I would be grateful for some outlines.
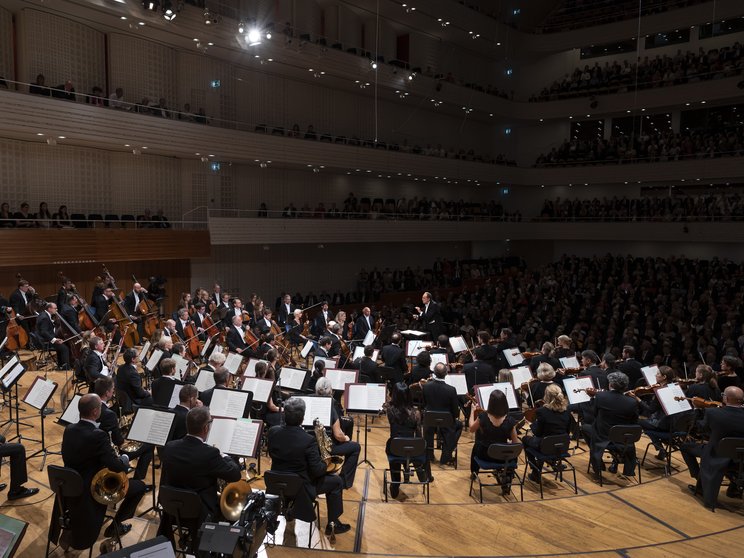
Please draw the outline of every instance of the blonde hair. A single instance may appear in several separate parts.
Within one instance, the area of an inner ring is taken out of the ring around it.
[[[543,397],[544,406],[549,409],[556,412],[562,412],[567,409],[568,403],[560,388],[557,384],[553,384],[546,387]]]
[[[551,380],[555,377],[555,371],[553,367],[547,362],[543,362],[538,365],[537,370],[537,375],[538,379],[542,381]]]
[[[498,380],[500,382],[506,382],[513,383],[513,375],[511,371],[511,370],[505,368],[500,370],[499,369]]]

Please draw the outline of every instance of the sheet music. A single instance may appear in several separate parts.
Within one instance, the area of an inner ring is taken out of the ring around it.
[[[208,390],[214,387],[216,384],[214,380],[214,372],[204,369],[199,371],[195,384],[195,387],[201,392]]]
[[[318,361],[320,361],[324,362],[325,366],[325,368],[337,368],[338,366],[338,357],[331,358],[319,357],[315,356],[314,363]]]
[[[76,424],[79,420],[79,414],[78,405],[81,395],[74,395],[72,399],[63,413],[58,420],[61,422],[65,422],[69,424]]]
[[[449,343],[454,353],[458,353],[469,350],[469,348],[463,336],[459,336],[455,337],[449,337]]]
[[[243,358],[240,354],[229,352],[227,356],[225,361],[224,366],[231,374],[236,375],[238,371],[243,360]]]
[[[308,371],[303,369],[287,368],[285,367],[280,370],[279,376],[279,380],[281,387],[296,390],[302,390]]]
[[[175,416],[173,412],[162,411],[146,408],[139,408],[136,413],[129,432],[127,438],[134,441],[149,443],[161,447],[166,444]]]
[[[574,356],[569,357],[563,357],[559,359],[561,366],[565,369],[575,369],[580,367],[579,360]]]
[[[344,391],[346,384],[358,382],[358,378],[359,372],[356,370],[332,369],[325,369],[325,377],[331,381],[332,387],[333,390]]]
[[[445,383],[454,387],[455,387],[458,396],[465,395],[468,393],[467,383],[465,374],[448,374],[444,379]]]
[[[263,423],[259,420],[214,417],[206,443],[217,448],[223,453],[235,456],[250,457],[255,457],[256,450],[261,432]]]
[[[21,363],[16,363],[14,367],[7,373],[3,376],[1,381],[4,388],[7,389],[24,373],[25,369]]]
[[[498,390],[504,393],[507,399],[508,405],[510,409],[517,409],[518,405],[513,386],[507,382],[500,382],[502,383],[487,384],[475,386],[475,390],[478,397],[480,406],[484,409],[487,408],[490,395],[492,391]]]
[[[184,374],[188,368],[189,362],[184,358],[179,355],[174,354],[171,358],[175,361],[176,365],[176,372],[175,376],[180,380],[182,380]]]
[[[274,381],[269,379],[264,379],[252,377],[246,377],[243,382],[241,389],[243,391],[251,391],[253,394],[253,400],[257,402],[267,403],[270,397],[274,385]]]
[[[364,356],[364,347],[360,346],[356,346],[354,350],[353,355],[351,360],[353,361]],[[371,357],[372,361],[376,362],[378,358],[379,354],[379,349],[374,349]]]
[[[243,418],[244,416],[250,395],[247,391],[242,391],[218,388],[214,390],[211,401],[209,405],[210,413],[214,416],[234,418]]]
[[[200,356],[204,357],[209,349],[212,343],[212,337],[208,337],[205,342],[200,352]]]
[[[168,408],[172,409],[179,404],[179,396],[180,392],[183,387],[183,384],[173,382],[173,391],[170,400],[168,404]]]
[[[658,366],[654,365],[650,366],[646,366],[641,368],[642,373],[646,381],[649,386],[657,384],[656,375],[659,371]]]
[[[154,370],[162,357],[163,353],[162,349],[154,349],[152,353],[145,364],[145,368],[151,372]]]
[[[374,412],[379,412],[382,408],[386,399],[386,389],[385,384],[347,384],[345,396],[347,410]]]
[[[300,353],[301,358],[307,358],[307,357],[310,352],[314,347],[314,344],[312,340],[308,340],[303,347]]]
[[[521,366],[510,370],[512,375],[512,384],[515,389],[520,389],[522,384],[529,381],[533,378],[531,370],[528,366]]]
[[[15,354],[13,357],[8,360],[4,366],[0,370],[0,378],[1,378],[7,373],[19,362],[18,358]]]
[[[39,410],[43,409],[54,392],[57,386],[57,384],[49,380],[46,380],[42,377],[37,377],[23,398],[24,403],[26,403]]]
[[[431,359],[430,370],[433,371],[436,364],[441,363],[448,365],[449,363],[448,355],[440,353],[431,353]]]
[[[248,361],[247,366],[244,373],[244,376],[251,377],[256,377],[256,370],[255,372],[256,365],[260,362],[265,362],[268,366],[268,361],[259,359],[250,358]]]
[[[668,386],[655,389],[655,393],[665,412],[669,416],[688,411],[693,409],[690,401],[686,400],[684,392],[679,384],[669,384]],[[681,398],[680,400],[675,400],[675,396]]]
[[[406,357],[414,357],[418,355],[422,351],[428,349],[430,342],[426,342],[419,340],[410,340],[406,342]],[[421,346],[425,343],[424,347]]]
[[[224,348],[217,343],[215,343],[213,351],[210,354],[210,359],[215,354],[224,354]]]
[[[510,367],[518,366],[524,362],[524,357],[523,357],[519,348],[512,348],[508,349],[505,349],[502,351],[509,364]]]
[[[319,396],[293,396],[293,398],[301,399],[305,402],[306,406],[305,414],[303,419],[302,426],[313,426],[313,420],[317,417],[325,427],[331,426],[331,414],[332,398]]]
[[[584,390],[588,388],[594,388],[593,379],[589,376],[572,377],[568,376],[564,378],[563,384],[569,403],[574,404],[588,402],[592,399]],[[578,389],[582,389],[582,391],[576,392],[574,391]]]
[[[144,344],[138,356],[138,361],[143,362],[144,361],[151,346],[151,342],[149,340],[144,343]]]
[[[400,332],[402,335],[411,336],[422,337],[426,335],[426,332],[421,331],[417,330],[413,330],[409,329],[410,330],[404,330]]]
[[[376,336],[372,330],[368,330],[362,342],[362,345],[366,347],[373,344],[376,338]]]

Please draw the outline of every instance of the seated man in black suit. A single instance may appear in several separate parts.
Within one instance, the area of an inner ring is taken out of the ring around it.
[[[298,474],[305,482],[305,491],[300,493],[294,502],[294,516],[301,521],[312,522],[315,518],[312,503],[318,494],[326,494],[326,499],[328,524],[326,528],[326,534],[339,534],[349,531],[352,526],[341,522],[340,518],[343,512],[343,502],[342,498],[343,482],[339,475],[326,475],[326,464],[321,460],[317,440],[301,427],[306,408],[305,401],[291,397],[284,405],[284,413],[285,425],[272,427],[268,433],[268,450],[272,460],[272,470],[279,472],[288,472]]]
[[[690,490],[697,494],[702,492],[705,507],[715,508],[721,484],[731,464],[731,459],[716,456],[717,445],[723,438],[732,437],[744,437],[744,391],[738,386],[728,386],[723,393],[724,407],[706,409],[703,422],[703,430],[709,431],[709,440],[706,444],[696,443],[685,444],[682,448],[682,455],[689,469],[690,475],[697,480],[696,485],[689,485]],[[741,498],[742,494],[733,483],[727,488],[726,495],[733,498]]]
[[[62,339],[56,336],[53,318],[57,313],[57,305],[54,303],[49,303],[44,311],[38,315],[36,325],[36,333],[42,343],[48,343],[51,348],[55,350],[57,357],[57,369],[62,370],[70,369],[69,354],[69,349]],[[72,333],[68,331],[68,336]]]
[[[215,388],[219,387],[226,388],[229,377],[229,372],[223,365],[214,370],[213,375],[215,386],[200,393],[198,398],[205,406],[209,407]]]
[[[10,489],[8,495],[8,500],[14,500],[31,496],[39,492],[39,488],[27,488],[22,485],[28,481],[26,466],[26,460],[25,449],[23,445],[19,443],[6,443],[6,438],[0,434],[0,458],[8,457],[10,460]],[[4,490],[8,485],[5,483],[0,483],[0,491]]]
[[[204,406],[204,404],[198,398],[198,390],[193,384],[188,384],[183,386],[179,393],[179,402],[173,409],[176,415],[169,440],[176,440],[185,437],[188,432],[186,417],[191,409]]]
[[[116,388],[125,394],[133,404],[141,406],[152,406],[153,402],[152,398],[149,392],[142,387],[142,379],[135,366],[138,360],[138,352],[132,348],[124,349],[123,356],[124,363],[118,368],[116,376]]]
[[[69,425],[64,431],[61,449],[64,466],[74,469],[81,475],[83,483],[83,492],[78,501],[72,507],[71,530],[66,532],[60,543],[64,548],[68,545],[76,549],[89,548],[97,539],[105,517],[107,506],[96,502],[93,498],[89,489],[92,480],[96,473],[105,467],[114,472],[126,472],[130,466],[128,456],[117,457],[111,445],[109,435],[97,426],[102,410],[101,398],[93,392],[81,397],[78,403],[80,419],[78,423]],[[120,504],[113,523],[103,532],[106,537],[114,537],[116,528],[121,536],[131,529],[131,525],[122,523],[133,516],[139,502],[145,491],[145,485],[141,480],[130,479],[126,496]]]
[[[202,406],[191,409],[186,416],[187,435],[181,439],[169,441],[162,450],[161,455],[162,467],[161,486],[170,486],[176,488],[195,491],[199,496],[203,504],[201,517],[195,522],[184,524],[194,533],[205,520],[221,520],[218,492],[218,478],[227,482],[235,482],[241,478],[239,466],[233,458],[221,454],[217,448],[205,444],[213,421],[208,409]],[[173,518],[163,513],[158,533],[170,537]]]
[[[395,331],[391,337],[391,344],[384,346],[381,352],[381,358],[385,366],[400,372],[400,376],[393,379],[392,384],[403,380],[403,375],[408,372],[408,366],[406,360],[405,350],[401,347],[402,337],[400,332]]]
[[[423,385],[423,395],[425,411],[441,411],[448,412],[452,415],[454,422],[454,428],[439,428],[442,441],[442,452],[440,460],[441,467],[453,463],[453,454],[461,434],[463,426],[459,418],[460,410],[456,389],[445,382],[445,378],[447,374],[447,366],[441,362],[434,366],[434,378]],[[433,452],[435,428],[427,427],[424,433],[428,450],[433,457]]]
[[[155,379],[152,383],[152,397],[155,405],[164,407],[168,407],[172,393],[171,383],[179,382],[175,375],[176,369],[176,364],[174,360],[170,358],[165,358],[160,361],[159,365],[161,373],[160,377]]]
[[[90,349],[85,359],[83,367],[84,373],[89,385],[90,391],[92,391],[95,380],[101,377],[108,377],[110,373],[108,366],[105,361],[105,357],[103,353],[105,349],[105,343],[102,338],[94,336],[90,338],[89,343]]]
[[[359,381],[363,383],[378,382],[379,380],[377,373],[377,363],[372,358],[374,351],[373,345],[364,346],[364,354],[360,357],[351,363],[351,368],[360,370]]]
[[[405,381],[409,386],[415,383],[428,379],[432,374],[430,366],[432,361],[430,353],[426,350],[422,350],[416,357],[416,364],[411,371],[411,373],[407,376]]]

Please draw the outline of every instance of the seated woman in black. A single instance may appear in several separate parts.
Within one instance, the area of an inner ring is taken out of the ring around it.
[[[573,419],[571,414],[567,409],[568,403],[560,387],[556,384],[548,385],[543,395],[544,404],[536,410],[536,420],[531,424],[532,435],[524,436],[522,441],[527,451],[531,449],[539,451],[542,439],[547,436],[565,434],[569,433]],[[542,465],[542,461],[536,461],[529,475],[530,480],[539,483]]]
[[[473,478],[479,470],[475,457],[489,461],[488,449],[491,444],[498,443],[519,443],[516,431],[516,420],[508,415],[509,409],[508,402],[505,394],[498,389],[491,392],[486,411],[476,405],[469,419],[469,431],[475,433],[475,441],[471,455],[470,471]],[[502,487],[503,494],[508,494],[511,487],[507,484]]]
[[[640,404],[641,412],[639,413],[647,418],[639,420],[644,432],[649,438],[659,453],[655,456],[657,460],[666,460],[666,454],[658,434],[661,432],[668,433],[670,428],[670,420],[657,397],[654,395],[646,401],[640,399],[639,397],[635,396]],[[673,369],[667,366],[661,366],[656,374],[656,384],[660,387],[665,387],[669,384],[674,382],[675,378],[675,373]]]
[[[527,402],[533,406],[536,402],[544,399],[544,394],[547,388],[552,385],[556,385],[554,381],[556,374],[554,369],[548,362],[543,362],[538,365],[536,374],[539,381],[534,383],[530,384],[531,400]]]
[[[390,427],[390,437],[386,444],[386,452],[389,456],[390,444],[392,439],[398,437],[421,437],[421,416],[418,410],[414,409],[411,400],[411,395],[407,385],[402,382],[398,382],[392,388],[390,401],[384,407]],[[423,482],[428,478],[432,480],[428,461],[424,455],[418,460],[414,461],[419,481]],[[390,464],[392,482],[400,482],[402,462],[394,462]],[[390,488],[392,498],[397,498],[399,491],[399,485],[392,484]]]
[[[711,367],[707,365],[701,364],[696,367],[695,376],[696,382],[688,387],[684,394],[688,397],[700,397],[705,400],[722,401],[721,392],[719,388],[716,376]]]
[[[251,418],[264,420],[268,427],[281,425],[281,392],[275,384],[267,403],[259,402],[254,402],[252,407]],[[266,362],[262,361],[257,363],[255,367],[256,377],[258,378],[276,380],[274,373],[273,368],[269,368]]]

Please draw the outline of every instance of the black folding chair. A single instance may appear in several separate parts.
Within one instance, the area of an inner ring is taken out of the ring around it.
[[[427,428],[434,429],[434,434],[436,438],[435,446],[427,448],[430,455],[433,454],[434,449],[442,449],[444,442],[441,430],[443,428],[450,428],[454,430],[455,426],[454,418],[450,412],[446,411],[425,411],[423,415],[422,425],[424,429],[424,434],[426,439],[426,434]],[[453,455],[455,466],[457,470],[458,454],[458,448],[456,443],[455,445]]]
[[[163,511],[175,520],[175,526],[171,524],[172,535],[178,535],[178,543],[176,553],[185,556],[196,553],[196,543],[198,531],[201,521],[203,504],[200,497],[195,491],[176,488],[162,484],[159,491],[158,498]]]
[[[52,465],[47,466],[47,472],[51,490],[56,494],[55,500],[56,512],[51,514],[45,556],[49,557],[51,543],[57,544],[59,539],[63,536],[65,532],[71,530],[71,509],[76,504],[76,500],[82,496],[85,489],[81,475],[74,469]],[[89,557],[92,556],[92,545],[89,550]],[[55,537],[58,532],[59,538]],[[56,519],[57,525],[54,525]]]
[[[695,424],[695,410],[691,410],[673,415],[670,421],[670,426],[669,431],[654,431],[652,435],[660,443],[665,454],[664,465],[664,476],[671,475],[672,468],[671,461],[672,452],[680,451],[682,444],[689,442],[690,434]],[[654,442],[649,442],[646,447],[640,465],[644,465],[650,447],[654,445]]]
[[[573,486],[575,494],[578,493],[575,467],[567,459],[570,455],[570,436],[567,434],[547,436],[541,440],[540,448],[536,449],[529,447],[525,447],[526,462],[524,476],[527,476],[527,471],[530,466],[540,474],[539,481],[541,499],[543,499],[543,476],[545,473],[550,474],[554,474],[556,481],[564,482],[563,474],[569,471],[573,473]]]
[[[609,442],[606,448],[602,451],[602,455],[607,451],[612,457],[614,463],[622,463],[630,454],[637,462],[635,443],[639,441],[643,433],[642,426],[637,425],[615,425],[610,428],[609,437]],[[603,486],[603,478],[602,471],[604,464],[600,457],[600,463],[599,470],[596,472],[599,478],[600,486]],[[642,484],[640,464],[637,463],[636,469],[639,484]],[[592,466],[592,459],[590,458],[587,472],[588,474]]]
[[[388,478],[388,474],[392,472],[390,468],[386,468],[383,473],[383,485],[384,501],[388,502],[388,484],[400,486],[402,484],[421,485],[427,504],[429,503],[429,494],[430,476],[426,468],[426,443],[424,438],[410,437],[397,437],[390,440],[388,460],[389,464],[402,464],[401,479],[397,481]],[[412,480],[414,473],[424,475],[426,480]]]
[[[264,480],[267,493],[279,496],[280,500],[280,515],[284,515],[287,520],[291,517],[294,500],[301,491],[305,490],[304,485],[304,480],[298,474],[286,472],[280,472],[268,470],[264,474]],[[316,497],[312,504],[314,509],[315,516],[320,523],[319,505]],[[312,542],[313,523],[311,520],[308,538],[308,548],[311,548]]]
[[[523,444],[491,444],[487,450],[488,460],[477,457],[473,458],[480,469],[476,474],[471,476],[469,496],[473,495],[473,485],[477,479],[479,490],[479,501],[483,504],[483,486],[498,486],[502,488],[502,495],[506,496],[512,491],[511,487],[515,479],[520,488],[520,500],[523,501],[523,494],[524,476],[520,477],[518,471],[518,459],[523,449]],[[492,475],[495,479],[496,483],[486,483],[481,479],[481,475]]]

